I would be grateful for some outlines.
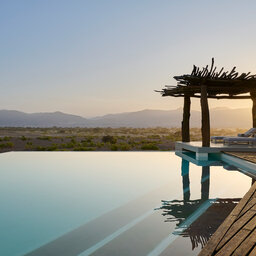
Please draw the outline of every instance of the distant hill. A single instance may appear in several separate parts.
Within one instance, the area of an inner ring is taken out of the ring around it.
[[[13,110],[0,110],[0,127],[51,127],[55,126],[60,127],[133,127],[137,128],[148,127],[180,127],[182,118],[182,109],[180,108],[174,110],[146,110],[116,114],[112,114],[91,118],[85,118],[80,116],[62,113],[63,112],[41,113],[34,113],[30,114]],[[210,110],[211,122],[211,126],[214,128],[226,128],[230,127],[235,128],[247,128],[251,127],[251,109],[244,109],[215,108]],[[200,111],[193,111],[191,113],[191,127],[200,127],[201,123],[201,116]]]
[[[18,111],[10,110],[0,110],[0,125],[1,127],[5,126],[12,127],[45,127],[58,126],[63,127],[68,126],[66,127],[79,126],[83,126],[86,121],[86,119],[82,117],[74,115],[66,114],[61,112],[43,113],[34,113],[30,114]]]

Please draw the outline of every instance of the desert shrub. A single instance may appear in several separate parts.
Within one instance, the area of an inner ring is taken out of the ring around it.
[[[15,145],[11,142],[5,142],[7,143],[2,143],[0,144],[0,148],[11,148]]]
[[[30,142],[27,142],[25,146],[25,149],[31,149],[32,148],[32,144],[34,143]]]
[[[111,150],[112,151],[117,151],[118,150],[118,146],[114,144],[113,145],[112,144],[110,148]]]
[[[95,127],[97,128],[91,128],[91,129],[93,133],[97,133],[101,132],[102,128],[101,128]]]
[[[139,142],[142,144],[147,144],[151,143],[151,140],[143,139]]]
[[[40,137],[37,137],[37,139],[42,140],[46,140],[50,141],[52,138],[49,136],[44,136]]]
[[[93,142],[89,142],[88,145],[90,147],[95,147],[97,145]]]
[[[10,137],[6,136],[5,135],[2,139],[2,141],[10,141]]]
[[[85,137],[82,141],[83,142],[88,142],[88,143],[93,141],[93,136],[89,136]]]
[[[127,144],[123,144],[119,146],[119,149],[122,151],[129,151],[131,148],[131,146]]]
[[[8,142],[5,144],[9,147],[13,147],[14,145],[14,143],[12,142]]]
[[[117,140],[114,136],[108,135],[102,137],[102,142],[106,143],[110,142],[108,143],[114,144],[118,141]]]
[[[22,141],[26,141],[27,139],[24,135],[20,138]]]
[[[98,142],[96,145],[96,147],[100,148],[104,146],[104,143],[102,143]]]
[[[71,138],[70,142],[73,144],[76,144],[77,142],[75,138]]]
[[[179,131],[174,132],[174,135],[180,137],[181,135],[181,130],[177,130]]]
[[[46,147],[41,146],[37,146],[35,149],[35,150],[40,151],[45,151],[46,149]]]
[[[65,144],[61,144],[65,147],[68,148],[72,148],[76,145],[71,142],[69,142]]]
[[[126,140],[126,136],[122,135],[123,136],[118,136],[118,139],[122,140]]]
[[[75,146],[74,151],[93,151],[94,149],[93,148],[85,147],[76,147]]]
[[[58,145],[54,143],[53,144],[45,149],[48,151],[54,151],[58,150]]]
[[[80,144],[84,147],[87,147],[88,145],[88,143],[86,141],[82,140]]]
[[[151,135],[146,136],[150,139],[161,139],[161,137],[159,135],[155,134]]]
[[[156,145],[152,143],[147,143],[149,144],[142,145],[141,148],[143,150],[158,150],[159,149],[157,145],[156,147]]]

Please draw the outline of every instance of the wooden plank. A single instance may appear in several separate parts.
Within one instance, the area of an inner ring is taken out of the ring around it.
[[[251,248],[253,248],[255,246],[256,242],[256,229],[254,229],[254,230],[243,242],[234,252],[232,255],[235,256],[241,256],[246,255],[250,252]]]
[[[255,205],[249,210],[252,211],[256,211],[256,205]]]
[[[228,238],[226,238],[228,234],[224,237],[222,241],[221,242],[223,246],[226,242],[234,244],[235,242],[234,238],[237,237],[239,237],[239,232],[242,230],[248,231],[250,234],[256,227],[256,216],[254,212],[252,210],[251,213],[253,213],[253,218],[251,218],[242,228],[238,228],[237,230],[237,226],[235,229],[234,227],[236,223],[232,226],[230,230],[231,230],[235,231],[230,235],[230,233]],[[216,250],[223,250],[219,243],[219,245]],[[242,240],[241,241],[242,243]]]
[[[235,221],[235,222],[230,228],[226,234],[220,242],[216,248],[217,252],[218,251],[231,239],[232,241],[232,237],[236,235],[237,232],[242,229],[245,228],[245,229],[250,231],[255,228],[256,224],[256,220],[255,213],[254,211],[249,210],[240,218]],[[251,223],[250,224],[250,225],[247,224]]]
[[[240,201],[239,203],[234,209],[231,213],[231,215],[239,215],[240,213],[246,205],[249,200],[253,197],[256,190],[256,183],[254,183],[249,190],[245,195]]]
[[[256,203],[256,198],[254,198],[250,200],[241,212],[238,217],[240,217],[246,212],[250,209],[253,208],[254,205],[255,207]]]
[[[199,256],[213,255],[214,252],[216,248],[225,235],[232,225],[236,220],[238,215],[240,214],[247,203],[252,197],[253,196],[256,189],[256,184],[255,182],[239,203],[232,211],[230,215],[226,218],[222,224],[213,235],[201,252],[200,251]]]
[[[256,245],[255,245],[251,252],[250,251],[249,256],[256,256]]]
[[[247,238],[250,233],[250,231],[248,230],[242,230],[244,229],[240,230],[236,236],[226,244],[225,245],[222,249],[215,254],[217,256],[227,256],[232,255],[232,254],[239,246],[241,242]]]

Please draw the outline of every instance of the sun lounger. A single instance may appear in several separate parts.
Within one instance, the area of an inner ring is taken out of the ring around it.
[[[216,143],[223,143],[223,141],[225,137],[226,136],[211,136],[211,142]]]
[[[242,133],[238,134],[238,137],[242,137],[242,138],[244,137],[246,138],[251,137],[255,135],[256,135],[256,128],[252,128],[250,129],[244,133]],[[216,143],[223,143],[225,138],[231,138],[231,137],[223,136],[211,136],[211,142]],[[238,138],[236,137],[232,137],[233,138]]]
[[[227,137],[225,138],[224,138],[223,142],[225,142],[223,143],[227,145],[236,144],[243,144],[256,145],[256,137]]]
[[[252,128],[250,129],[244,133],[240,134],[238,134],[238,137],[250,137],[255,135],[256,133],[256,128]]]

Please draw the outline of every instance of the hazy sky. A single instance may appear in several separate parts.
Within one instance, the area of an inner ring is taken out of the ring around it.
[[[215,57],[217,67],[225,66],[229,70],[233,65],[237,66],[237,70],[243,72],[251,71],[256,74],[256,14],[256,1],[251,0],[193,0],[136,0],[117,1],[105,0],[68,0],[0,0],[0,84],[1,88],[0,109],[13,109],[30,112],[62,111],[87,116],[146,109],[172,109],[182,106],[182,99],[168,97],[163,98],[153,90],[160,89],[166,84],[176,84],[172,76],[191,72],[193,64],[204,66],[210,63],[211,57]],[[210,106],[249,107],[251,101],[219,101],[210,101]],[[193,100],[193,108],[198,108],[198,100]]]

